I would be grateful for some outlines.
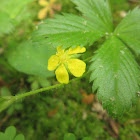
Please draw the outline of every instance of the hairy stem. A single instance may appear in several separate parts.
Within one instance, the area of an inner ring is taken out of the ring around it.
[[[60,87],[64,86],[66,84],[58,84],[44,88],[41,88],[37,90],[32,91],[21,94],[15,96],[15,98],[16,100],[21,99],[25,97],[30,96],[35,94],[40,93],[44,91],[46,91]],[[75,78],[71,80],[70,80],[69,84],[70,83],[73,81],[80,79],[87,75],[89,73],[85,73],[82,77]]]
[[[45,88],[41,88],[37,90],[32,91],[17,95],[15,97],[16,100],[21,99],[25,97],[30,96],[35,94],[40,93],[44,91],[46,91],[60,87],[64,86],[66,84],[58,84],[56,85],[50,86]],[[81,77],[75,78],[71,80],[70,81],[69,83],[71,83],[71,82],[82,78],[86,75],[88,74],[88,72],[86,73]],[[85,62],[89,61],[92,57],[90,57],[84,60]]]

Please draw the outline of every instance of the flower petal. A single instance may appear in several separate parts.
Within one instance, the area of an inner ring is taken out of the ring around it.
[[[49,58],[48,63],[48,70],[51,71],[55,70],[59,63],[59,59],[58,56],[54,55],[53,55]]]
[[[68,54],[72,54],[83,53],[87,50],[86,49],[85,47],[80,48],[82,47],[78,46],[76,48],[72,49],[70,48],[68,52]]]
[[[48,1],[44,0],[39,0],[39,5],[42,6],[48,6],[49,5]]]
[[[57,50],[58,54],[63,54],[64,53],[64,49],[60,49],[62,48],[62,46],[58,46],[60,47],[57,47]]]
[[[67,71],[64,65],[63,64],[59,66],[55,72],[57,80],[61,83],[68,84],[69,82],[69,76]]]
[[[86,67],[86,63],[84,61],[77,59],[69,59],[68,63],[68,67],[71,73],[76,77],[81,77],[85,71]]]
[[[57,0],[50,0],[50,4],[54,4]]]
[[[38,14],[38,19],[42,20],[43,19],[47,16],[48,8],[44,8],[40,10]]]

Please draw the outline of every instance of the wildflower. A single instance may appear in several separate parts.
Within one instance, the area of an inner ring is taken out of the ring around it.
[[[67,70],[68,68],[70,72],[76,77],[81,77],[85,71],[86,67],[85,61],[84,63],[83,61],[79,59],[73,58],[74,56],[74,54],[83,53],[86,51],[85,47],[83,47],[77,46],[76,48],[72,49],[71,48],[68,50],[61,49],[61,47],[59,47],[58,46],[56,55],[52,55],[48,61],[48,70],[51,71],[55,70],[56,69],[55,73],[56,75],[57,80],[61,83],[63,83],[68,84],[69,82],[69,75]]]
[[[59,4],[55,4],[57,0],[39,0],[39,5],[44,7],[46,8],[41,9],[38,14],[38,18],[41,20],[45,18],[47,16],[48,12],[51,16],[55,14],[54,11],[55,10],[60,11],[61,9],[61,5]]]

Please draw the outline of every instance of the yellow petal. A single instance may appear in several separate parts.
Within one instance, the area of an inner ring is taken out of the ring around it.
[[[64,65],[63,64],[59,66],[55,72],[57,80],[61,83],[68,84],[69,82],[69,76],[67,71]]]
[[[44,6],[48,6],[49,4],[47,0],[39,0],[39,5]]]
[[[59,54],[63,54],[64,53],[64,49],[60,49],[62,48],[62,46],[58,46],[60,47],[57,47],[57,51]]]
[[[54,4],[57,0],[50,0],[50,4]]]
[[[86,49],[85,47],[80,48],[82,47],[78,46],[76,48],[72,49],[70,48],[68,52],[68,54],[72,54],[83,53],[87,50]]]
[[[86,63],[81,60],[77,59],[69,59],[68,63],[68,67],[71,73],[76,77],[81,77],[85,71],[86,67]]]
[[[38,18],[41,20],[45,18],[47,16],[48,8],[44,8],[40,10],[38,14]]]
[[[48,63],[48,70],[51,71],[55,70],[59,63],[59,59],[58,56],[54,55],[53,55],[49,58]]]

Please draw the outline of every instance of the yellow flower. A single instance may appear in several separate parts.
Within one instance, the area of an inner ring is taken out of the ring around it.
[[[38,18],[41,20],[45,18],[46,17],[48,12],[51,14],[49,15],[54,15],[54,10],[60,11],[61,9],[61,5],[59,4],[55,4],[57,0],[39,0],[39,5],[44,7],[46,8],[41,9],[38,14]]]
[[[58,46],[56,55],[52,55],[48,61],[48,70],[51,71],[55,70],[56,69],[55,73],[56,75],[57,80],[61,83],[63,83],[68,84],[69,82],[69,75],[67,70],[68,68],[70,72],[76,77],[81,77],[85,71],[86,67],[86,63],[79,59],[77,59],[73,58],[74,54],[80,53],[84,53],[86,50],[86,48],[84,47],[77,46],[76,48],[72,49],[71,48],[68,50],[61,49],[61,47],[59,47]]]

